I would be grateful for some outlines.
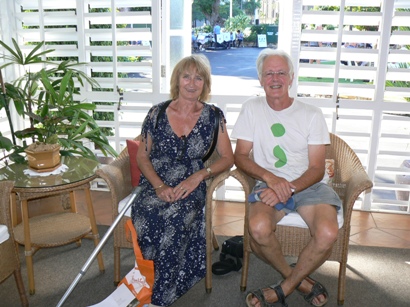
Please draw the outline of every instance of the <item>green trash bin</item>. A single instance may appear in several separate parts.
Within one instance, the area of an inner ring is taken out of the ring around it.
[[[278,25],[268,25],[266,29],[267,40],[267,44],[277,44],[278,42]]]

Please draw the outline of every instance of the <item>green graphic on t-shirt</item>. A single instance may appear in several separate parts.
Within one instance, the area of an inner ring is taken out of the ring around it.
[[[285,153],[282,148],[278,145],[274,147],[273,152],[274,156],[279,159],[275,164],[275,167],[278,168],[283,167],[287,162],[287,158]]]
[[[287,164],[287,158],[286,154],[282,148],[278,145],[276,145],[273,150],[273,155],[279,160],[275,163],[275,167],[278,168],[282,167]],[[280,137],[284,135],[285,133],[285,129],[283,125],[279,123],[278,123],[271,125],[271,130],[272,134],[276,137]]]
[[[274,123],[271,127],[272,134],[276,137],[280,137],[284,135],[285,133],[285,129],[283,125],[279,123],[275,124]]]

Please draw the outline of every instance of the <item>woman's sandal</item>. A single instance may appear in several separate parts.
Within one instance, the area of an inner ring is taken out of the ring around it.
[[[263,289],[259,289],[249,292],[246,297],[246,303],[248,307],[254,307],[254,306],[251,302],[254,297],[256,297],[260,303],[260,307],[274,307],[279,306],[284,307],[288,307],[288,306],[285,300],[286,297],[281,287],[281,282],[277,283],[279,284],[269,286],[269,288],[273,289],[277,295],[278,301],[276,302],[271,303],[267,302],[265,298],[263,293]]]
[[[307,280],[312,286],[312,287],[311,291],[307,294],[300,290],[299,289],[300,286],[302,282],[296,287],[296,290],[300,293],[298,294],[302,295],[306,302],[307,302],[311,305],[317,307],[321,307],[325,305],[328,301],[329,295],[325,287],[319,282],[315,280],[309,276],[308,276],[304,279]],[[325,299],[324,301],[318,304],[314,304],[313,302],[314,298],[318,297],[318,296],[322,295],[326,298]],[[289,266],[293,267],[297,264],[295,263],[294,263]]]

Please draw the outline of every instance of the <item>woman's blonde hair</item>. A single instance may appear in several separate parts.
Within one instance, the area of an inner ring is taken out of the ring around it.
[[[188,56],[179,61],[176,65],[172,73],[170,83],[170,94],[172,100],[179,98],[179,78],[183,72],[192,70],[196,70],[198,74],[203,78],[204,82],[203,89],[198,99],[198,100],[203,102],[208,101],[211,90],[211,69],[209,60],[205,56],[201,54],[193,54],[195,55]]]

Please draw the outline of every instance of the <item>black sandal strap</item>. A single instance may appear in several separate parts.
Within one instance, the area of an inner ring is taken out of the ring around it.
[[[312,284],[312,288],[310,292],[306,294],[306,293],[302,292],[299,288],[303,281],[303,280],[296,286],[296,290],[302,295],[306,302],[307,302],[311,305],[316,306],[313,302],[314,298],[318,297],[318,296],[322,295],[325,297],[325,301],[321,304],[318,306],[323,306],[327,303],[329,295],[326,289],[322,284],[311,277],[307,275],[306,279],[307,278],[311,280],[314,283],[308,282]],[[296,262],[289,265],[293,268],[296,266]]]
[[[278,285],[271,287],[275,292],[278,298],[278,302],[282,304],[283,307],[288,307],[288,306],[285,300],[286,298],[286,297],[281,286],[281,283],[278,284]]]
[[[308,294],[304,296],[305,300],[311,304],[314,298],[320,295],[324,295],[326,298],[328,295],[326,288],[321,284],[322,283],[316,282],[313,285],[312,290]]]

